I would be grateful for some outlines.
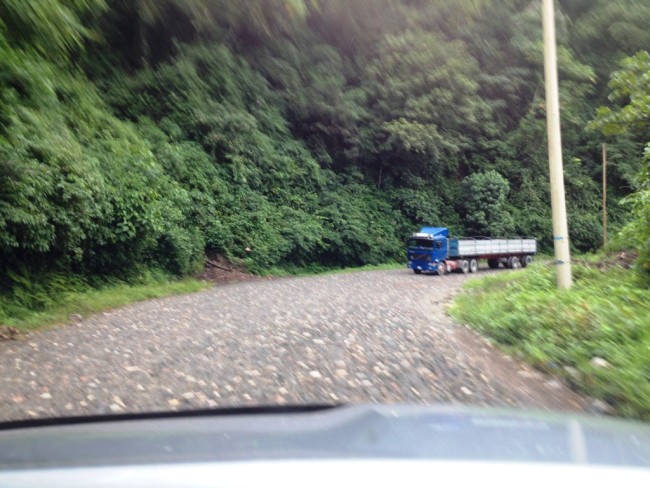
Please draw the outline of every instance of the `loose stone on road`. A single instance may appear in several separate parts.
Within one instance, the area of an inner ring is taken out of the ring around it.
[[[404,270],[385,270],[245,282],[218,286],[199,293],[143,302],[50,330],[34,333],[21,340],[0,342],[0,420],[42,417],[241,406],[352,402],[357,403],[451,403],[565,410],[583,410],[586,402],[556,379],[549,378],[500,352],[477,334],[451,321],[444,311],[467,276],[454,274],[443,277],[420,275]]]

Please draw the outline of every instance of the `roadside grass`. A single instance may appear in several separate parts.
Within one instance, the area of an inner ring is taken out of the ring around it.
[[[650,290],[641,286],[633,272],[619,267],[613,267],[604,272],[590,265],[573,265],[574,287],[569,290],[557,290],[555,284],[555,271],[553,267],[539,263],[520,271],[499,273],[469,281],[450,309],[452,316],[491,337],[508,351],[526,360],[537,368],[563,377],[579,391],[606,402],[620,415],[650,421]]]
[[[142,300],[195,292],[210,287],[210,283],[191,278],[175,279],[164,273],[153,271],[146,271],[126,281],[113,279],[92,284],[80,277],[52,274],[36,277],[13,276],[14,285],[9,291],[0,292],[0,325],[10,326],[22,331],[38,329],[70,321],[72,316],[77,315],[82,317]]]
[[[39,329],[71,321],[75,315],[83,317],[143,300],[196,292],[211,287],[212,283],[191,278],[176,279],[163,272],[152,270],[143,270],[127,280],[110,279],[106,278],[90,282],[85,278],[54,273],[38,276],[11,275],[12,287],[5,290],[0,290],[0,326],[10,326],[22,331]],[[403,263],[392,262],[383,264],[348,268],[330,268],[318,266],[283,268],[275,268],[265,271],[261,276],[309,276],[317,274],[330,274],[369,270],[396,269],[403,267]]]

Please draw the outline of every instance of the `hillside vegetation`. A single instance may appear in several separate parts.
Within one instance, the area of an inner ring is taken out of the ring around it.
[[[222,254],[256,272],[287,266],[338,267],[380,263],[401,257],[404,237],[420,224],[447,225],[455,235],[533,235],[548,250],[551,236],[545,133],[540,2],[515,0],[248,0],[0,0],[0,286],[5,297],[17,296],[25,282],[47,283],[62,275],[95,287],[112,279],[133,280],[152,268],[180,277],[201,269],[205,253]],[[571,244],[577,252],[595,249],[601,243],[600,144],[608,143],[609,223],[614,233],[630,221],[625,242],[640,249],[640,270],[649,275],[648,156],[643,162],[643,147],[648,141],[648,58],[650,10],[646,1],[562,0],[557,7],[565,171]],[[5,309],[0,322],[11,319]]]

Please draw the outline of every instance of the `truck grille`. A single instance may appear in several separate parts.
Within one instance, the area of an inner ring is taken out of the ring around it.
[[[421,261],[431,261],[431,256],[426,254],[412,254],[411,257],[412,260]]]

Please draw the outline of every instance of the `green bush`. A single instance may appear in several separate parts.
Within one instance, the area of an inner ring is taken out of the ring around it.
[[[507,180],[496,171],[492,170],[482,173],[475,173],[466,177],[463,182],[463,193],[465,197],[462,204],[467,231],[472,235],[495,237],[507,237],[513,234],[515,225],[514,220],[507,206],[507,198],[510,191],[510,186]]]

